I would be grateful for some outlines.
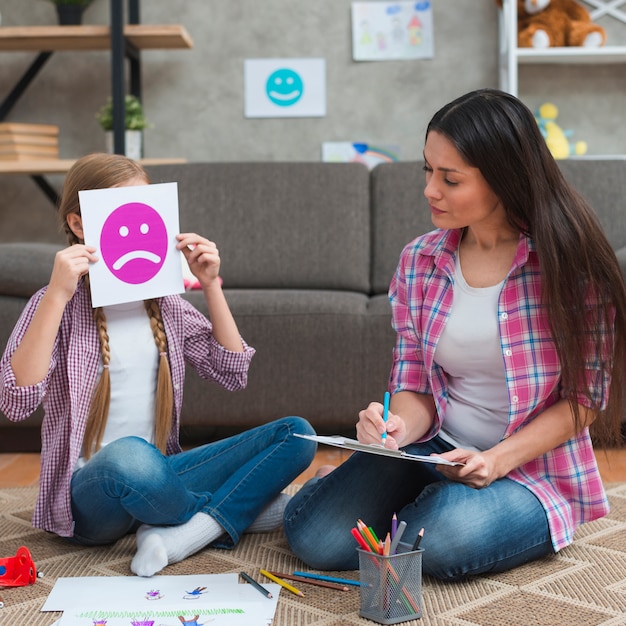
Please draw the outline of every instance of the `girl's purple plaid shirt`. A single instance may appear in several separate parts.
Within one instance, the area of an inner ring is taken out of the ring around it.
[[[440,429],[446,407],[447,387],[446,373],[435,363],[435,350],[453,302],[455,256],[462,232],[436,230],[416,239],[405,247],[389,291],[393,314],[393,325],[398,335],[389,387],[395,392],[404,390],[433,395],[437,409],[434,425],[424,439],[432,438]],[[510,402],[509,421],[505,437],[517,431],[560,398],[560,364],[541,302],[541,278],[539,264],[533,241],[521,235],[517,252],[511,269],[499,297],[498,319],[503,357]],[[538,497],[546,511],[554,549],[558,550],[571,543],[577,525],[607,515],[609,508],[587,429],[582,433],[546,454],[514,470],[508,477],[526,486]],[[606,404],[610,379],[600,374],[601,355],[591,354],[587,364],[587,384],[602,407]],[[578,401],[585,406],[589,402],[581,396]]]
[[[43,402],[45,414],[42,426],[42,443],[40,489],[33,517],[33,525],[63,536],[72,536],[73,530],[69,488],[73,469],[80,454],[88,412],[101,358],[99,344],[88,287],[82,280],[75,294],[66,307],[55,343],[49,370],[45,379],[35,386],[17,387],[10,363],[11,356],[23,336],[46,289],[38,291],[26,306],[9,340],[0,364],[0,408],[10,420],[17,421],[25,419]],[[255,351],[244,343],[244,352],[228,352],[214,339],[210,322],[188,302],[176,295],[158,299],[168,340],[168,354],[174,391],[174,420],[167,446],[168,454],[180,452],[179,431],[186,360],[202,377],[231,390],[246,387],[249,363]]]

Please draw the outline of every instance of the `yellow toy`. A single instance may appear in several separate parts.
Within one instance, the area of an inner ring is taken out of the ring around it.
[[[553,104],[548,102],[540,106],[535,116],[541,132],[545,139],[549,150],[555,159],[565,159],[572,155],[584,155],[587,151],[587,144],[583,141],[579,141],[573,144],[569,143],[569,138],[574,133],[571,131],[565,131],[555,122],[558,115],[558,108]]]
[[[606,33],[604,29],[592,21],[589,12],[575,0],[517,0],[518,30],[518,47],[545,48],[549,47],[570,46],[597,47],[603,46],[606,40]],[[496,0],[497,4],[502,8],[502,0]]]

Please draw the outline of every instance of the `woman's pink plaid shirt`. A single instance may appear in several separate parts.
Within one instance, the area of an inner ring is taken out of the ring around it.
[[[455,256],[462,232],[436,230],[416,239],[405,247],[389,291],[397,339],[389,388],[394,393],[404,390],[433,395],[437,409],[435,421],[425,440],[437,435],[445,416],[447,392],[446,373],[435,363],[436,347],[452,306]],[[520,429],[561,397],[561,374],[559,360],[541,301],[541,278],[538,258],[531,239],[521,235],[516,256],[499,297],[498,316],[501,345],[510,402],[509,421],[505,438]],[[558,550],[571,543],[577,525],[607,515],[609,508],[587,429],[565,443],[511,472],[508,477],[524,485],[538,497],[546,511],[554,549]],[[586,381],[599,405],[605,408],[610,380],[600,372],[601,355],[590,354],[586,366]],[[585,406],[589,402],[581,396],[578,401]]]

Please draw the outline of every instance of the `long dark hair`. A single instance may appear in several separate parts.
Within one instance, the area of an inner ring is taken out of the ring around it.
[[[469,165],[478,168],[488,184],[501,201],[510,225],[534,240],[542,272],[542,303],[546,310],[562,369],[562,386],[573,411],[576,427],[582,427],[578,399],[584,397],[600,418],[595,420],[592,430],[595,441],[605,444],[621,442],[621,421],[624,409],[624,387],[626,383],[626,289],[618,262],[593,210],[584,199],[566,180],[549,150],[532,113],[519,99],[507,93],[493,89],[481,89],[461,96],[438,111],[429,123],[426,134],[434,130],[449,139]],[[606,409],[600,412],[601,404],[605,399],[598,391],[604,374],[611,378],[610,393]],[[590,367],[597,371],[598,389],[590,389],[584,371]]]

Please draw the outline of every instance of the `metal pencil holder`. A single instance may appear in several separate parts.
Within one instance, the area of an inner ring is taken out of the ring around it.
[[[381,624],[394,624],[419,618],[422,614],[422,557],[423,549],[399,553],[387,556],[377,554],[357,548],[359,554],[360,592],[360,616],[364,617]]]

